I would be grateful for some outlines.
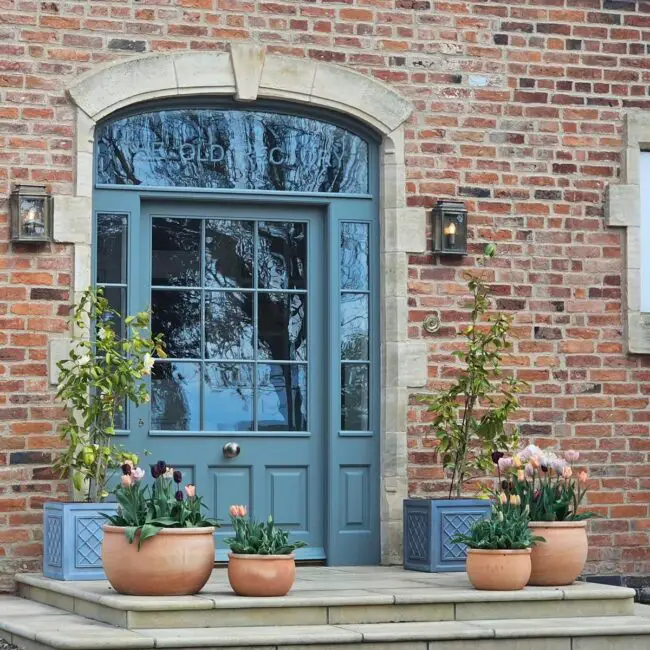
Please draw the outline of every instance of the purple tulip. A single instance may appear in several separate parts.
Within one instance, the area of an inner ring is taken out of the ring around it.
[[[125,463],[121,465],[121,470],[124,476],[125,475],[130,475],[132,471],[132,465],[129,463]]]
[[[184,500],[184,496],[183,491],[179,490],[175,493],[175,497],[178,502],[182,502]]]
[[[173,473],[173,479],[176,484],[180,484],[182,481],[182,472],[176,469]]]

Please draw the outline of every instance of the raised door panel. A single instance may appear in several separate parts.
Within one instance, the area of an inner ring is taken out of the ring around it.
[[[270,513],[277,524],[295,533],[303,532],[308,530],[308,510],[307,505],[309,497],[308,467],[266,467],[266,510]]]
[[[371,497],[369,487],[369,466],[341,466],[340,471],[340,532],[353,530],[358,532],[364,530],[369,531],[370,525],[369,513],[371,505],[370,501]]]

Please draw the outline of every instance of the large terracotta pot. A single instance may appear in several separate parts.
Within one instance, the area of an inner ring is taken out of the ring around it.
[[[209,579],[214,563],[214,527],[175,529],[162,529],[155,537],[145,540],[139,552],[137,538],[131,545],[126,538],[123,527],[103,525],[104,537],[102,549],[103,564],[107,579],[116,591],[123,594],[142,596],[175,595],[186,595],[198,593]]]
[[[527,584],[531,571],[531,549],[504,550],[468,549],[467,554],[466,568],[470,582],[477,590],[506,591],[521,590]]]
[[[562,521],[558,522],[530,522],[529,526],[535,535],[543,537],[546,542],[539,542],[532,548],[532,572],[528,584],[540,586],[560,586],[572,584],[583,570],[587,559],[588,545],[586,530],[586,521]]]
[[[250,555],[229,553],[228,576],[232,589],[240,596],[262,597],[283,596],[287,594],[294,584],[296,573],[295,558],[294,554],[286,555]]]

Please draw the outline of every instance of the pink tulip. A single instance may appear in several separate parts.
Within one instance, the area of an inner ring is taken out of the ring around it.
[[[131,475],[130,475],[133,480],[133,481],[138,482],[142,480],[145,476],[145,471],[141,468],[140,467],[136,467],[136,468],[132,470]]]
[[[570,463],[574,463],[574,462],[578,461],[580,454],[578,451],[574,450],[569,450],[565,452],[564,456],[566,460]]]
[[[534,476],[534,468],[532,464],[531,463],[527,463],[524,470],[525,474],[526,477],[530,478]]]
[[[133,484],[133,480],[131,475],[122,475],[121,480],[121,485],[124,489],[129,487]]]
[[[188,484],[184,488],[188,498],[194,498],[196,494],[196,486],[192,484]]]
[[[571,467],[567,466],[565,466],[562,471],[562,477],[566,479],[570,479],[572,475],[572,471]]]
[[[247,508],[243,505],[231,505],[229,509],[229,513],[233,518],[241,517],[245,517],[247,513]]]
[[[564,469],[567,467],[565,459],[552,459],[550,463],[553,470],[559,475],[563,475]]]
[[[585,485],[588,479],[588,475],[586,471],[582,470],[579,474],[579,481],[581,485]]]
[[[503,472],[513,466],[513,459],[511,458],[504,457],[498,460],[498,467],[501,472]]]

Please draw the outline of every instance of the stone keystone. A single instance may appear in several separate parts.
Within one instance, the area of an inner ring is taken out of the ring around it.
[[[265,57],[265,47],[256,45],[241,43],[230,43],[231,60],[234,73],[236,88],[235,99],[239,101],[256,101]]]

